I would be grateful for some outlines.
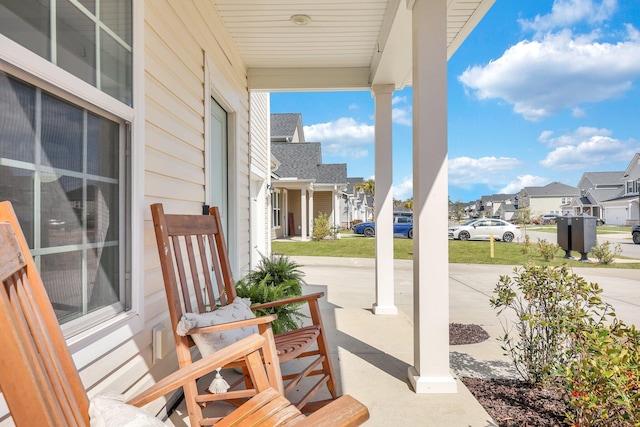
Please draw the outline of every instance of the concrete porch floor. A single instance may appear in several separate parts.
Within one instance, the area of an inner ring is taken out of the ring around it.
[[[375,293],[374,259],[311,257],[293,257],[302,267],[307,285],[305,293],[324,291],[326,296],[320,302],[341,394],[350,394],[367,406],[371,417],[366,426],[403,425],[407,426],[484,427],[497,425],[457,377],[470,376],[488,378],[516,377],[515,371],[495,338],[503,333],[501,320],[489,306],[489,299],[500,275],[512,273],[513,266],[501,266],[450,264],[450,323],[480,324],[491,337],[482,343],[449,347],[452,373],[457,380],[459,391],[455,394],[415,394],[408,383],[407,370],[413,364],[412,285],[412,261],[400,260],[395,261],[395,299],[399,312],[398,316],[374,315],[371,311]],[[605,289],[604,296],[618,310],[618,317],[630,323],[640,325],[640,278],[635,270],[581,269],[577,273],[589,281],[597,282]],[[189,426],[183,402],[168,420],[176,426]]]

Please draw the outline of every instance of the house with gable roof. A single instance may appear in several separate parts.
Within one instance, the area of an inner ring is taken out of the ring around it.
[[[613,225],[630,225],[640,223],[640,153],[636,153],[627,168],[622,174],[621,178],[623,186],[619,191],[617,195],[607,200],[600,202],[604,210],[603,216],[606,223]]]
[[[342,226],[342,220],[340,199],[347,186],[347,164],[322,164],[321,142],[305,142],[301,114],[293,114],[271,114],[271,154],[279,163],[277,169],[273,171],[271,184],[273,189],[271,201],[272,209],[272,238],[279,238],[289,236],[300,236],[304,240],[310,239],[313,229],[313,220],[321,213],[326,214],[331,225]]]
[[[529,208],[532,217],[547,214],[551,214],[562,215],[568,212],[573,199],[579,196],[579,192],[578,188],[557,182],[553,182],[544,186],[535,186],[525,187],[516,195],[517,209]]]
[[[584,214],[594,216],[604,220],[602,201],[609,200],[618,196],[625,185],[622,178],[623,171],[614,171],[612,172],[585,172],[582,176],[578,184],[578,188],[580,192],[580,196],[573,199],[570,205],[574,215],[580,215]]]
[[[365,195],[363,191],[355,190],[356,186],[364,181],[364,177],[347,178],[347,185],[340,198],[340,204],[341,226],[344,228],[351,228],[353,224],[354,220],[366,221],[373,218],[373,200],[371,195]]]

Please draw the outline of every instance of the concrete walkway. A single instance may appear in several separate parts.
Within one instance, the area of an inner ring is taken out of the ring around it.
[[[434,395],[414,393],[408,383],[407,370],[413,363],[412,288],[412,261],[396,260],[395,265],[396,304],[400,312],[397,316],[374,316],[371,311],[375,293],[374,259],[311,257],[293,257],[303,268],[308,285],[305,293],[324,291],[326,296],[321,302],[324,320],[342,393],[351,394],[367,406],[372,416],[367,426],[401,426],[484,427],[497,425],[459,380],[457,394]],[[471,376],[487,378],[514,377],[516,373],[509,360],[503,355],[496,338],[503,333],[501,320],[489,306],[489,298],[501,274],[511,274],[513,266],[450,264],[450,323],[480,324],[492,337],[482,343],[450,347],[451,368],[455,377]],[[635,270],[582,268],[574,271],[589,281],[599,283],[604,289],[604,298],[616,307],[620,319],[640,326],[640,274]],[[177,426],[189,425],[180,407],[170,419]]]

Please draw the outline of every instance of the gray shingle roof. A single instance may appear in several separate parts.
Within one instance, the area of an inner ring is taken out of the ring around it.
[[[355,194],[355,186],[360,183],[364,182],[364,178],[362,177],[353,177],[351,178],[347,178],[347,188],[346,192],[349,194]]]
[[[298,131],[299,142],[305,142],[302,124],[302,118],[300,113],[286,113],[282,114],[271,114],[270,120],[271,126],[271,141],[291,141],[297,129]]]
[[[622,176],[624,172],[622,171],[615,171],[611,172],[585,172],[582,177],[588,179],[594,186],[603,185],[623,185]]]
[[[339,164],[322,164],[320,143],[299,143],[271,142],[272,153],[281,163],[277,171],[278,177],[283,178],[315,179],[317,184],[347,184],[347,165],[343,163]]]
[[[542,187],[525,187],[524,189],[530,197],[549,197],[560,196],[558,197],[567,196],[575,196],[579,194],[578,188],[557,182],[554,182]]]

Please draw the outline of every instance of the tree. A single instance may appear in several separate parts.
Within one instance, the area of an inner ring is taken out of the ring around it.
[[[411,198],[409,199],[407,199],[404,203],[404,207],[410,210],[414,209],[413,208],[413,199]]]

